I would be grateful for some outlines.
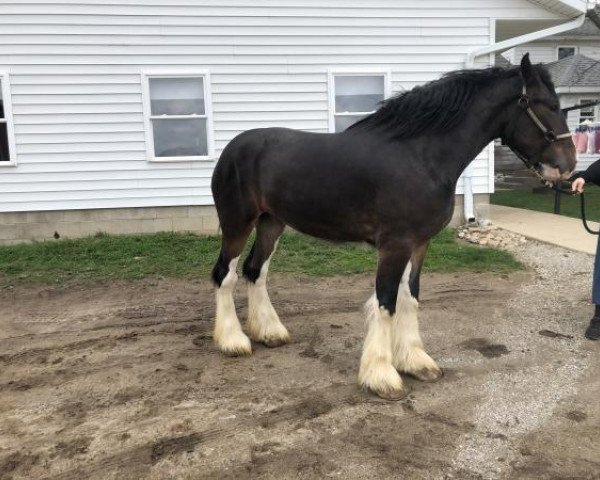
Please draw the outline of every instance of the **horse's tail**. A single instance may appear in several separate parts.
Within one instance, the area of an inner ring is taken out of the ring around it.
[[[250,130],[239,135],[230,142],[223,151],[215,167],[212,178],[211,187],[215,204],[224,234],[229,225],[238,224],[244,224],[254,221],[260,213],[260,197],[259,186],[256,169],[256,162],[261,154],[264,143],[258,130]]]

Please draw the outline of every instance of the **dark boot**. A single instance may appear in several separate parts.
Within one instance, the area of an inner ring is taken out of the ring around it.
[[[595,316],[591,320],[589,325],[585,333],[585,337],[591,340],[600,340],[600,316]]]

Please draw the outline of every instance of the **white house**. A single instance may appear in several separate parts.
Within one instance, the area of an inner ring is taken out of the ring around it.
[[[281,126],[330,133],[373,108],[373,101],[433,79],[450,70],[493,63],[494,52],[581,26],[588,4],[585,0],[468,0],[419,2],[404,0],[254,0],[121,0],[115,3],[102,0],[7,0],[0,9],[0,83],[3,107],[0,113],[0,241],[6,243],[24,240],[92,234],[98,231],[141,232],[176,229],[215,233],[218,227],[210,194],[210,179],[218,154],[236,134],[255,127]],[[459,201],[465,194],[467,216],[471,215],[471,201],[484,209],[493,186],[493,149],[484,149],[458,186]]]

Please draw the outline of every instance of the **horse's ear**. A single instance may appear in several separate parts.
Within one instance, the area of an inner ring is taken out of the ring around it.
[[[523,55],[521,62],[520,68],[521,70],[521,74],[525,82],[529,83],[535,80],[536,74],[535,70],[531,63],[528,52]]]

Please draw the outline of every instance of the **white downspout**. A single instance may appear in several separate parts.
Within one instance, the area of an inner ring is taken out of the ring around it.
[[[475,64],[475,59],[480,56],[507,49],[553,35],[565,32],[580,27],[585,22],[586,14],[582,14],[569,22],[538,31],[501,41],[473,51],[469,53],[465,62],[466,68],[474,68]],[[474,223],[476,220],[474,209],[474,201],[472,184],[473,174],[472,164],[468,165],[463,174],[464,196],[464,215],[466,223]]]
[[[473,175],[471,166],[473,162],[467,166],[467,167],[463,173],[463,191],[464,189],[463,198],[464,216],[466,224],[472,224],[476,222],[476,219],[474,211],[474,198],[472,185],[472,181]]]

